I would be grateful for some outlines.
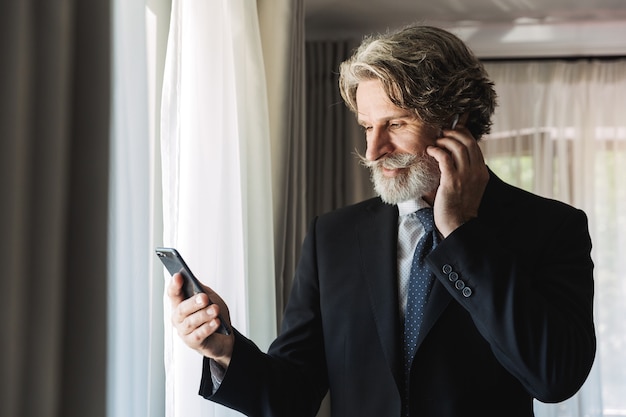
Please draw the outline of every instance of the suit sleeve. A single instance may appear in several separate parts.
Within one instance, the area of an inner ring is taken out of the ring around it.
[[[572,396],[581,386],[589,373],[595,354],[596,344],[593,320],[593,263],[590,256],[591,246],[585,214],[580,210],[568,209],[544,219],[542,229],[520,220],[512,228],[512,233],[499,231],[496,226],[479,217],[468,222],[449,235],[428,257],[429,264],[439,280],[448,290],[455,300],[469,312],[478,330],[488,343],[499,362],[520,381],[531,395],[543,402],[559,402]]]
[[[273,343],[266,355],[254,343],[235,330],[234,349],[230,364],[217,391],[213,394],[209,360],[205,358],[200,393],[203,397],[251,416],[270,416],[274,417],[313,416],[317,413],[321,402],[328,389],[327,376],[319,304],[319,293],[315,255],[315,234],[313,225],[306,237],[288,305],[284,316],[281,334]]]

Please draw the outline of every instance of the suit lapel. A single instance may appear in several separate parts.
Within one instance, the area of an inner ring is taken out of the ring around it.
[[[452,297],[449,293],[439,281],[435,279],[432,289],[425,306],[424,315],[417,341],[417,350],[440,316],[448,305]]]
[[[399,387],[402,379],[400,372],[401,368],[400,353],[400,333],[398,308],[397,277],[397,223],[398,213],[396,207],[376,201],[366,209],[365,215],[357,225],[357,231],[362,263],[362,271],[370,298],[377,332],[387,361]]]
[[[418,348],[452,299],[452,297],[446,288],[436,278],[425,308],[423,322],[417,342],[417,348]],[[508,203],[508,194],[505,190],[506,185],[490,170],[490,179],[484,193],[482,202],[479,208],[479,215],[489,219],[494,218],[499,218],[508,210],[495,210],[494,207],[499,207],[497,203],[501,206]]]
[[[401,343],[397,281],[397,228],[398,216],[397,207],[385,204],[378,199],[374,199],[356,225],[362,268],[362,272],[369,295],[377,332],[384,351],[385,357],[398,386],[402,387]],[[426,307],[419,337],[417,343],[418,348],[453,298],[439,281],[435,279]],[[506,194],[503,189],[503,183],[490,171],[491,177],[479,210],[479,215],[502,215],[492,212],[491,208],[494,198],[501,201]]]
[[[397,230],[398,216],[397,207],[384,204],[378,200],[379,204],[374,203],[366,209],[366,214],[357,225],[357,231],[362,262],[362,271],[367,287],[376,324],[376,329],[385,354],[385,358],[399,387],[403,384],[401,357],[401,331],[399,317],[399,310],[397,280]],[[417,343],[418,347],[446,308],[452,298],[446,289],[435,279],[425,310],[422,326]]]

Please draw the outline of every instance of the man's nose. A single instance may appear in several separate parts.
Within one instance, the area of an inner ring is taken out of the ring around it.
[[[387,154],[391,153],[393,148],[388,133],[383,129],[378,129],[374,128],[367,134],[367,141],[366,158],[371,161],[374,161],[379,159]]]

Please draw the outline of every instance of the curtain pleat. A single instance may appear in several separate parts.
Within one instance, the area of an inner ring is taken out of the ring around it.
[[[158,129],[154,127],[159,75],[163,64],[158,52],[164,49],[164,45],[158,45],[159,31],[166,32],[163,22],[170,15],[165,1],[152,1],[149,9],[144,0],[113,0],[113,64],[109,206],[107,362],[107,413],[108,417],[129,416],[137,417],[164,416],[165,380],[163,365],[163,301],[164,281],[162,267],[153,249],[162,242],[162,217],[158,209],[161,205],[159,176],[156,153]]]
[[[55,0],[45,1],[26,1],[3,2],[0,12],[0,138],[0,184],[3,196],[0,200],[1,251],[4,262],[3,277],[0,281],[0,314],[5,322],[0,353],[0,416],[105,416],[106,369],[107,225],[110,70],[110,3],[102,0],[85,3]]]
[[[307,225],[305,214],[306,186],[305,188],[306,150],[305,122],[304,49],[304,0],[262,0],[257,2],[266,80],[267,85],[270,128],[272,180],[272,192],[274,227],[274,244],[276,283],[275,289],[276,305],[276,321],[279,329],[282,319],[282,314],[290,292],[294,273]]]
[[[307,119],[306,124],[307,148],[306,161],[307,193],[306,216],[308,220],[319,214],[374,196],[369,177],[369,171],[359,165],[355,152],[365,153],[364,135],[354,116],[344,104],[338,86],[339,66],[341,62],[348,58],[355,46],[354,41],[311,41],[306,43],[306,51]]]
[[[164,227],[163,244],[177,248],[199,280],[217,291],[228,305],[233,326],[253,340],[262,349],[266,349],[277,332],[274,293],[274,258],[269,129],[266,85],[256,5],[255,0],[223,0],[211,2],[192,2],[173,0],[163,91],[161,142],[162,146]],[[170,304],[165,299],[166,416],[223,416],[238,414],[197,395],[202,367],[202,357],[183,344],[170,325]]]

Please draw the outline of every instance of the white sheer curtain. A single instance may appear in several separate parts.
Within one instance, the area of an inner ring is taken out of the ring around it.
[[[164,416],[165,374],[163,364],[163,282],[162,266],[152,250],[162,241],[162,230],[159,164],[160,157],[156,151],[158,132],[155,110],[159,101],[165,43],[159,40],[167,30],[169,15],[169,0],[113,0],[113,13],[113,79],[109,206],[108,309],[107,384],[107,415],[113,417]]]
[[[256,342],[261,349],[267,349],[276,332],[274,281],[273,230],[271,198],[270,151],[267,98],[256,5],[256,0],[218,0],[209,2],[173,0],[163,89],[162,124],[162,165],[163,171],[164,245],[177,247],[198,278],[221,294],[229,306],[233,325]],[[198,394],[202,357],[182,344],[169,325],[169,304],[166,299],[166,415],[171,417],[236,415],[231,411],[202,399]]]
[[[542,195],[564,201],[582,209],[588,214],[594,248],[592,254],[595,264],[595,314],[598,350],[592,373],[580,392],[570,400],[554,405],[535,403],[537,417],[626,416],[626,357],[623,352],[626,347],[626,308],[623,301],[626,297],[626,220],[626,66],[626,59],[615,60],[542,61],[534,62],[490,62],[485,65],[496,86],[500,104],[496,112],[492,134],[482,142],[488,164],[497,173],[506,180]]]
[[[108,416],[147,416],[146,402],[132,400],[138,398],[145,399],[150,385],[148,369],[150,346],[150,326],[148,290],[151,286],[149,269],[150,263],[150,248],[149,199],[149,148],[147,98],[144,9],[143,1],[114,1],[113,6],[113,91],[109,207],[109,268],[107,409]]]

